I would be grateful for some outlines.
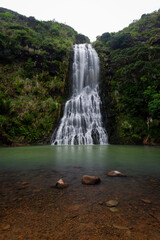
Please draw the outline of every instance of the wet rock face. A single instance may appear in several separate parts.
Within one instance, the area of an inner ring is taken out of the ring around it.
[[[84,175],[82,178],[81,183],[82,181],[82,184],[90,185],[94,185],[100,183],[100,181],[101,181],[99,177],[95,176]]]
[[[126,175],[118,171],[114,170],[115,171],[111,171],[107,173],[108,176],[113,177],[126,177]]]

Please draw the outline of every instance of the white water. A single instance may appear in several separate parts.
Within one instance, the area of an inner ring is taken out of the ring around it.
[[[70,99],[66,102],[64,112],[63,118],[61,120],[58,130],[53,134],[52,141],[52,145],[81,145],[104,144],[108,144],[108,139],[107,135],[102,125],[102,119],[100,111],[100,107],[101,101],[98,92],[99,66],[99,59],[97,54],[90,44],[75,44],[74,47],[74,58],[72,70],[72,95]]]

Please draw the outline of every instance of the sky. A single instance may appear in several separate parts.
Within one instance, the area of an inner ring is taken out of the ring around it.
[[[79,33],[83,34],[89,37],[91,41],[95,41],[97,36],[101,35],[105,32],[116,32],[126,27],[136,19],[140,19],[141,15],[146,13],[150,13],[159,9],[160,7],[160,0],[44,0],[0,0],[0,7],[4,7],[17,12],[28,17],[33,16],[39,20],[55,20],[61,23],[65,23],[73,28]]]

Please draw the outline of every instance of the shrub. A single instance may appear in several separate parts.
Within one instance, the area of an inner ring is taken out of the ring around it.
[[[11,108],[11,101],[8,99],[0,98],[0,114],[4,114],[5,115],[9,113]]]

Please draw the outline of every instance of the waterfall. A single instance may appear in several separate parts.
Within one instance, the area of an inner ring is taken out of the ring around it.
[[[108,139],[107,135],[102,125],[102,119],[100,110],[100,106],[101,102],[98,92],[99,66],[99,59],[97,54],[90,44],[75,44],[74,47],[74,57],[72,69],[72,95],[70,99],[66,102],[64,110],[64,114],[61,120],[58,130],[53,134],[52,139],[52,145],[81,145],[104,144],[108,144]]]

